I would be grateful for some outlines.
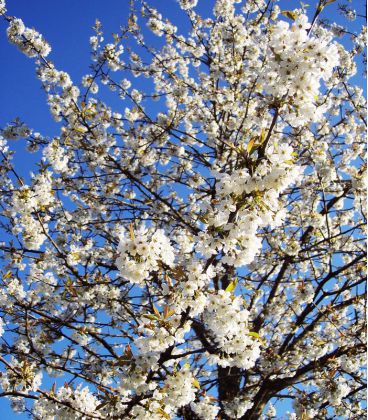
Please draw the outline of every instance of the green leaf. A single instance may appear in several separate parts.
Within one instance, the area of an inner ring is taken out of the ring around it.
[[[159,318],[155,315],[149,314],[143,314],[142,317],[152,320],[156,320]]]
[[[262,145],[266,138],[266,134],[267,132],[265,128],[262,128],[261,131],[260,140],[260,144]]]
[[[238,279],[236,279],[231,282],[230,283],[226,288],[225,291],[228,292],[232,293],[235,289],[237,285],[238,281]]]
[[[3,277],[3,281],[4,280],[11,278],[12,278],[13,274],[12,271],[8,271]]]
[[[259,340],[262,345],[265,345],[266,343],[264,339],[263,341],[263,338],[256,332],[251,332],[253,331],[249,332],[248,331],[248,335],[255,338],[255,339]]]
[[[192,384],[196,387],[194,388],[200,389],[200,385],[199,381],[195,378],[192,379]]]

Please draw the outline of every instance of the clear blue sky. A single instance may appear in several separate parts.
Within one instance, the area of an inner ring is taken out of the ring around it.
[[[62,0],[57,1],[43,0],[8,0],[8,14],[22,18],[27,27],[34,27],[45,36],[52,47],[52,52],[49,58],[54,61],[58,69],[68,72],[75,83],[79,83],[83,75],[87,73],[90,62],[89,45],[89,37],[93,34],[91,28],[97,16],[102,23],[107,41],[113,32],[118,32],[120,25],[125,24],[127,19],[129,0]],[[2,86],[0,92],[1,109],[0,118],[0,128],[4,126],[16,117],[20,117],[29,126],[45,135],[51,136],[58,134],[59,126],[51,119],[46,102],[46,97],[35,74],[33,61],[22,54],[13,46],[8,43],[5,33],[6,22],[0,22],[0,74]],[[37,157],[26,155],[22,141],[13,145],[17,152],[15,163],[24,177],[29,172]],[[175,19],[178,15],[178,7],[175,0],[150,0],[150,4],[157,7],[168,17],[181,28],[184,23]],[[10,411],[8,401],[3,398],[0,402],[0,420],[27,419],[27,415],[21,414],[16,415]],[[208,0],[199,0],[199,8],[208,14],[213,2]],[[299,1],[293,0],[281,1],[287,9],[293,9],[299,6]],[[330,19],[340,19],[335,12],[329,12]],[[317,0],[305,1],[313,6]],[[360,0],[356,3],[364,3]]]

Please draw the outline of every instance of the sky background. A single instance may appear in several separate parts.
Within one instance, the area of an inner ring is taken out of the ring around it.
[[[41,33],[52,46],[52,52],[48,58],[54,62],[57,69],[66,71],[75,83],[79,84],[82,76],[89,72],[90,56],[89,37],[93,34],[92,27],[97,17],[102,22],[106,42],[111,42],[113,32],[118,32],[120,26],[126,24],[129,11],[129,0],[60,0],[56,1],[44,0],[7,0],[8,15],[21,18],[27,27],[33,27]],[[50,136],[57,135],[61,126],[54,122],[50,115],[46,101],[46,97],[35,74],[34,62],[21,53],[12,45],[8,43],[5,32],[7,25],[5,21],[0,22],[0,78],[2,85],[0,92],[0,127],[4,127],[9,122],[18,117],[37,132]],[[14,162],[22,176],[26,178],[37,159],[37,155],[29,155],[25,150],[25,144],[21,141],[10,144],[16,151]],[[167,17],[182,30],[188,25],[183,20],[175,0],[149,0],[150,4],[158,8]],[[29,418],[24,414],[15,414],[10,410],[8,400],[0,397],[0,420],[24,419]],[[213,0],[199,0],[198,9],[205,14],[209,14],[213,4]],[[283,0],[282,5],[291,10],[299,6],[299,2],[295,0]],[[342,21],[341,17],[336,13],[335,7],[330,7],[327,15],[331,20]],[[116,101],[115,111],[120,112],[124,111],[124,105]],[[363,0],[353,0],[354,7],[363,6]],[[357,30],[361,22],[352,24],[353,30]],[[356,82],[363,85],[363,81],[358,74]],[[305,1],[313,6],[317,0]]]

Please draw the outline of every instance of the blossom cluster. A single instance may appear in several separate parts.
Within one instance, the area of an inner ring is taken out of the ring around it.
[[[242,308],[242,301],[240,297],[235,297],[229,292],[219,290],[218,294],[209,297],[209,301],[204,316],[206,324],[213,335],[215,344],[220,349],[220,354],[208,355],[209,363],[217,364],[223,367],[234,366],[245,369],[253,367],[260,354],[260,341],[251,336],[248,324],[249,320],[249,312]]]
[[[1,375],[0,380],[0,384],[1,388],[5,391],[12,391],[16,390],[21,391],[25,393],[33,392],[38,389],[42,382],[42,372],[40,371],[35,363],[31,363],[26,360],[19,360],[13,359],[9,365],[7,371]]]
[[[22,232],[24,243],[27,247],[37,250],[42,245],[46,238],[47,230],[47,222],[49,218],[47,215],[41,216],[40,214],[51,208],[55,202],[55,197],[52,187],[51,172],[46,171],[35,176],[33,180],[33,185],[31,188],[25,185],[13,193],[13,208],[14,214],[20,214],[16,219],[16,223],[13,230],[15,232]]]
[[[50,53],[51,49],[50,45],[46,42],[42,35],[35,30],[34,29],[26,28],[24,24],[21,19],[13,19],[10,23],[7,32],[8,37],[9,41],[15,45],[25,54],[29,57],[35,57],[39,54],[45,57]]]
[[[124,231],[120,234],[119,252],[119,256],[116,261],[122,276],[131,282],[143,285],[145,281],[149,278],[150,273],[157,272],[163,264],[169,267],[173,266],[175,255],[174,250],[170,243],[170,241],[163,230],[155,230],[149,229],[142,225],[138,230],[128,232]]]
[[[88,388],[79,386],[75,389],[66,385],[65,385],[57,390],[58,391],[52,394],[52,399],[44,398],[39,399],[35,405],[35,415],[36,415],[45,420],[52,420],[56,418],[62,420],[70,419],[72,415],[75,419],[81,419],[88,418],[88,415],[94,415],[96,408],[98,405],[98,401],[94,395],[90,392]]]
[[[262,76],[264,78],[266,92],[284,99],[286,105],[289,109],[289,117],[292,124],[298,126],[309,122],[316,118],[316,112],[322,113],[324,108],[316,105],[316,97],[318,97],[321,79],[328,80],[331,76],[334,68],[339,62],[338,48],[331,41],[331,34],[323,32],[317,37],[308,35],[310,24],[306,15],[300,14],[291,26],[286,22],[280,21],[272,28],[269,45],[270,55],[275,58],[269,61]]]
[[[302,172],[300,167],[293,164],[293,149],[286,144],[275,145],[268,147],[269,162],[263,161],[252,175],[246,168],[235,170],[230,174],[215,171],[217,199],[215,203],[209,199],[202,202],[201,207],[208,226],[226,232],[226,236],[215,242],[213,234],[203,234],[196,249],[207,257],[221,251],[225,254],[223,259],[224,263],[238,267],[251,263],[261,247],[261,241],[256,235],[260,227],[268,225],[275,227],[281,224],[285,216],[285,211],[282,207],[278,197],[292,183],[297,184],[301,178]]]

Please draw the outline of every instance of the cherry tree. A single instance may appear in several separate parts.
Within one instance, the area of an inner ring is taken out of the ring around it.
[[[61,125],[58,137],[50,138],[37,132],[18,119],[2,127],[0,140],[1,160],[1,213],[0,366],[0,396],[9,398],[15,411],[30,413],[33,419],[251,419],[359,419],[364,417],[365,307],[365,98],[354,78],[364,50],[364,29],[358,33],[321,18],[328,8],[337,7],[333,0],[320,0],[316,7],[281,10],[275,0],[219,0],[209,3],[209,18],[197,14],[197,0],[179,0],[177,6],[191,28],[186,34],[147,2],[132,1],[129,21],[113,36],[104,37],[102,24],[97,20],[90,41],[92,65],[79,84],[49,59],[51,48],[43,36],[7,12],[4,0],[0,0],[0,9],[9,42],[35,61],[36,73],[45,93],[52,117]],[[28,182],[21,177],[12,161],[12,140],[22,139],[40,159]],[[107,90],[122,100],[118,111],[99,98],[99,90]],[[360,13],[343,4],[339,9],[350,20]]]

